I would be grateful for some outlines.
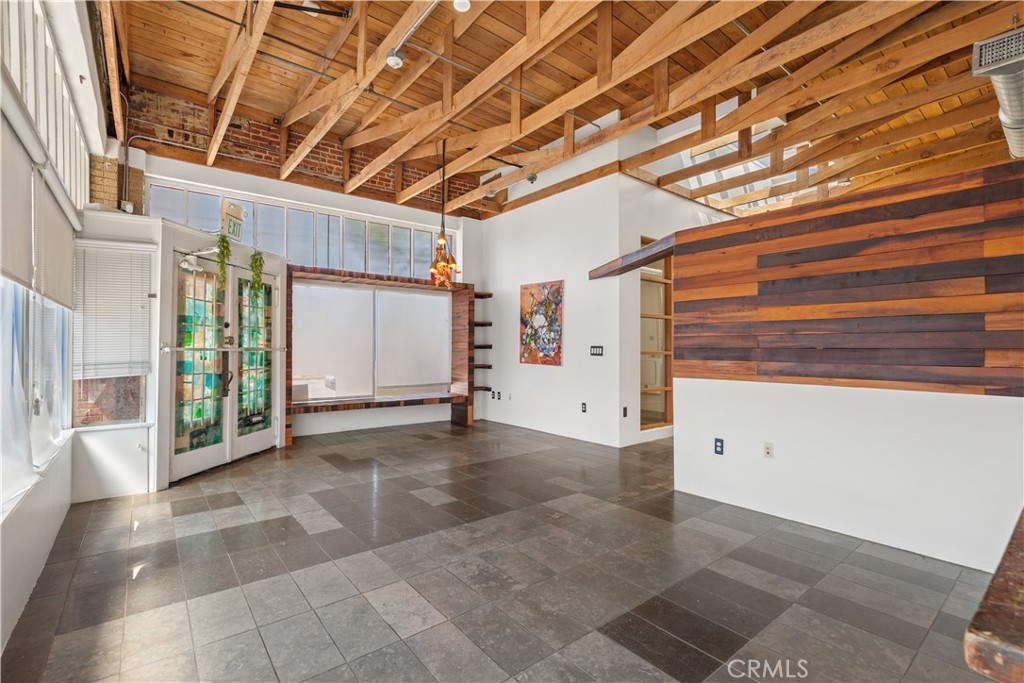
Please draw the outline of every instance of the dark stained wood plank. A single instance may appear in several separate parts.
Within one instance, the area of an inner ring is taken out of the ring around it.
[[[672,255],[675,242],[675,235],[670,235],[653,242],[636,251],[630,253],[596,268],[590,271],[589,276],[591,280],[623,274]]]

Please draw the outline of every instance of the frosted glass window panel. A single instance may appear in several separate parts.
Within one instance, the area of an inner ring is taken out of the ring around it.
[[[180,189],[170,188],[157,185],[150,185],[150,198],[149,215],[155,217],[162,217],[180,223],[185,224],[184,201],[184,191]]]
[[[255,237],[254,222],[254,204],[250,201],[233,198],[227,198],[232,202],[239,205],[243,208],[242,243],[249,246],[253,246]]]
[[[391,273],[394,275],[407,277],[411,275],[411,229],[396,226],[392,228],[391,262]]]
[[[288,239],[288,261],[294,264],[308,266],[314,265],[314,214],[308,211],[288,209],[287,213],[288,225],[287,235]]]
[[[429,279],[430,275],[429,269],[433,258],[434,235],[428,231],[416,230],[414,234],[414,254],[413,277],[421,279]]]
[[[220,229],[221,197],[198,192],[190,191],[188,195],[188,224],[194,228],[213,233],[219,233]]]
[[[372,288],[322,283],[299,284],[297,280],[293,286],[292,298],[293,332],[292,352],[293,364],[293,385],[305,384],[308,388],[310,400],[368,396],[373,395],[374,343],[374,293]]]
[[[369,265],[368,272],[376,274],[389,274],[389,226],[385,224],[369,222],[368,227],[369,251]]]
[[[366,272],[366,222],[344,218],[344,262],[343,269],[351,271]]]
[[[316,266],[335,269],[340,268],[341,233],[340,222],[340,217],[322,214],[318,214],[316,218]]]
[[[282,207],[258,203],[256,213],[257,246],[260,250],[281,256],[285,256],[285,209]]]
[[[440,293],[412,290],[395,290],[380,288],[377,293],[377,374],[379,387],[451,385],[451,295],[446,292]]]

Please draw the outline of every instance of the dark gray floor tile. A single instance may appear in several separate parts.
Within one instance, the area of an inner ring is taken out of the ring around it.
[[[451,619],[458,615],[476,608],[484,604],[487,600],[444,568],[439,568],[412,576],[407,579],[408,583],[417,591],[435,608],[443,614],[446,618]]]
[[[357,680],[363,683],[413,683],[428,682],[436,680],[412,652],[404,642],[399,641],[385,646],[354,661],[350,665]]]
[[[179,561],[183,564],[187,562],[205,561],[220,555],[226,555],[228,551],[219,531],[210,531],[181,537],[176,539]]]
[[[206,500],[211,510],[213,510],[244,505],[244,502],[237,492],[226,492],[206,496]]]
[[[68,595],[57,629],[57,634],[63,634],[123,618],[125,613],[126,586],[123,580],[71,591]]]
[[[262,523],[254,522],[247,524],[221,529],[220,533],[228,553],[232,553],[267,545],[271,542],[263,530]]]
[[[742,606],[770,617],[777,617],[790,606],[791,602],[771,593],[764,591],[711,570],[702,570],[681,582],[686,586],[692,586],[720,596]]]
[[[520,683],[551,683],[555,681],[563,683],[590,683],[594,678],[556,652],[530,667],[514,678]]]
[[[655,597],[633,609],[631,612],[703,652],[721,661],[725,661],[748,642],[748,638],[661,597]]]
[[[660,683],[666,680],[666,674],[646,660],[598,632],[591,633],[565,647],[561,652],[564,657],[598,681],[610,683],[614,682],[629,681],[637,683],[656,682]]]
[[[330,558],[335,560],[369,550],[369,546],[347,529],[343,528],[315,534],[311,536],[327,554]]]
[[[937,592],[948,593],[952,590],[956,582],[954,579],[938,575],[899,563],[858,552],[854,552],[844,559],[844,563],[870,570],[893,578],[912,583]]]
[[[206,681],[240,683],[251,683],[257,681],[274,681],[277,677],[258,631],[253,630],[196,648],[195,653],[200,679]]]
[[[234,587],[240,584],[230,558],[226,554],[216,556],[206,560],[186,562],[181,565],[183,581],[187,597],[193,598]]]
[[[181,516],[209,510],[209,505],[205,497],[200,496],[198,497],[176,500],[170,502],[171,510],[173,516]]]
[[[70,581],[70,590],[78,590],[85,587],[94,586],[115,581],[123,582],[127,575],[127,550],[117,551],[79,558]]]
[[[798,600],[799,604],[874,634],[910,648],[918,649],[928,631],[924,628],[851,601],[842,598],[827,592],[811,589]]]
[[[324,552],[314,539],[307,537],[302,538],[291,538],[275,543],[273,547],[289,571],[295,571],[326,562],[330,560],[329,556]]]
[[[185,600],[185,593],[180,566],[176,564],[170,567],[161,569],[152,569],[147,565],[141,565],[138,571],[132,571],[127,583],[127,591],[126,614],[131,615],[161,607]]]
[[[44,567],[37,580],[31,595],[34,599],[50,595],[66,593],[70,586],[72,577],[75,572],[76,563],[74,559],[63,562],[48,564]]]
[[[632,613],[627,613],[601,627],[599,632],[676,679],[682,681],[701,681],[715,671],[719,666],[719,661]]]
[[[763,570],[806,585],[813,585],[827,573],[771,554],[757,550],[748,546],[743,546],[731,552],[728,557],[732,558]]]
[[[494,605],[486,605],[453,619],[453,623],[464,633],[507,673],[514,674],[520,672],[553,653],[553,649],[509,617]]]
[[[274,548],[268,545],[235,552],[229,555],[239,581],[242,584],[250,583],[286,573],[287,569]]]

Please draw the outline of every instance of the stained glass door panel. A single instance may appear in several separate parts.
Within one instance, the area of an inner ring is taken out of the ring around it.
[[[222,353],[224,322],[224,292],[218,289],[216,272],[180,269],[178,275],[176,384],[174,454],[179,455],[224,442],[223,419]]]
[[[255,291],[250,280],[240,277],[237,281],[237,295],[239,349],[236,373],[237,381],[236,389],[237,399],[237,429],[240,436],[250,434],[269,428],[272,423],[271,349],[272,345],[272,287],[268,284],[263,284],[259,293]]]

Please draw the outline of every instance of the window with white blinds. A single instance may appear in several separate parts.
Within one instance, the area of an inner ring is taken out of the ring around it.
[[[115,248],[78,247],[75,256],[73,375],[74,380],[145,375],[150,373],[151,253]]]

